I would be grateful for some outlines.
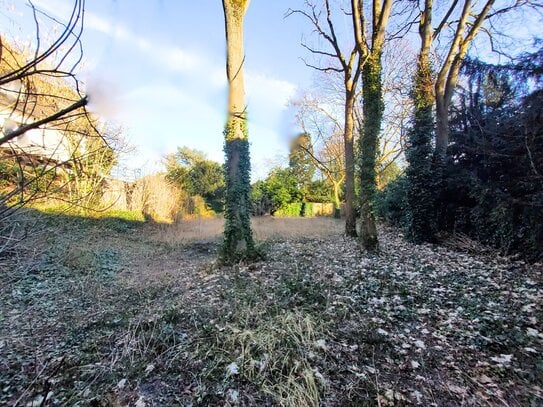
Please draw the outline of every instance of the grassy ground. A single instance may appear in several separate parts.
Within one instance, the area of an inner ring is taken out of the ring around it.
[[[0,405],[155,406],[218,405],[352,406],[437,405],[541,405],[543,401],[543,296],[542,267],[489,255],[473,255],[431,245],[413,246],[404,242],[397,230],[381,228],[381,254],[372,256],[361,252],[356,241],[342,237],[343,223],[333,219],[289,219],[259,218],[254,221],[255,237],[263,243],[267,258],[259,263],[219,268],[214,263],[222,229],[221,219],[185,221],[174,225],[156,225],[112,219],[91,219],[51,215],[39,219],[22,246],[0,257]]]

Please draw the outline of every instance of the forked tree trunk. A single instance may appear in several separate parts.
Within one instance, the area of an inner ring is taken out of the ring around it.
[[[228,118],[224,134],[226,161],[225,165],[226,195],[224,242],[221,253],[223,261],[231,263],[254,255],[254,244],[250,221],[251,210],[250,191],[250,161],[244,96],[244,84],[243,69],[244,59],[243,36],[243,19],[250,0],[223,0],[227,47],[227,58],[226,67],[228,82]]]
[[[346,85],[345,114],[344,140],[345,158],[345,232],[347,236],[357,237],[356,224],[356,214],[354,209],[355,193],[355,183],[354,136],[354,111],[355,93],[353,89],[349,89],[349,84]],[[352,83],[350,87],[352,88]]]
[[[436,124],[436,145],[434,153],[434,165],[438,170],[444,163],[447,152],[449,140],[449,110],[453,94],[456,87],[461,66],[470,45],[478,33],[489,14],[496,1],[497,0],[487,0],[478,14],[472,10],[473,0],[464,0],[462,10],[456,25],[455,33],[447,54],[438,73],[435,84]],[[428,2],[426,2],[424,12],[428,18],[431,18],[432,9],[430,4],[430,8],[426,9]]]

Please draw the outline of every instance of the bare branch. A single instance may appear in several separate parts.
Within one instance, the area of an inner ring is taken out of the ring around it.
[[[0,145],[1,145],[23,134],[28,131],[39,127],[45,124],[50,123],[61,118],[71,112],[85,106],[88,101],[87,97],[84,97],[70,106],[54,114],[43,119],[38,120],[32,123],[24,125],[10,132],[3,137],[0,138]]]
[[[444,27],[449,24],[449,20],[451,15],[456,7],[458,3],[458,0],[453,0],[453,2],[449,8],[447,12],[441,21],[438,26],[434,31],[433,38],[436,39],[439,35]]]

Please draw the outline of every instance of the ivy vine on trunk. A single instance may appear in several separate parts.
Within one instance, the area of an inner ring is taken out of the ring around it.
[[[243,18],[248,7],[250,0],[223,0],[227,46],[227,59],[226,66],[228,82],[228,119],[224,133],[225,141],[224,149],[226,157],[225,169],[226,195],[224,241],[221,250],[221,260],[226,263],[231,263],[256,256],[250,221],[251,210],[250,189],[250,160],[246,113],[245,109],[243,67],[244,61],[243,38]]]
[[[363,68],[363,101],[364,123],[361,130],[360,145],[361,163],[360,168],[361,206],[360,238],[363,247],[367,250],[374,251],[378,249],[378,240],[375,220],[374,205],[376,190],[376,171],[375,167],[378,141],[384,109],[381,78],[381,52],[371,54]]]
[[[360,238],[362,246],[367,251],[378,251],[378,238],[375,219],[376,171],[376,158],[384,111],[384,107],[382,83],[382,56],[385,38],[386,27],[391,13],[392,0],[373,0],[372,5],[371,44],[366,53],[368,56],[362,71],[362,86],[364,123],[361,129],[360,146],[359,152],[360,156],[360,180],[361,192],[360,201],[361,205],[360,210]]]
[[[433,136],[434,124],[432,111],[433,107],[432,82],[432,71],[428,58],[423,56],[419,58],[412,97],[414,104],[414,113],[413,126],[408,133],[408,145],[406,153],[406,157],[409,164],[406,170],[407,179],[409,184],[407,191],[408,214],[406,227],[407,231],[406,235],[408,239],[416,243],[433,240],[436,229],[435,199],[436,191],[432,189],[434,175],[432,169],[432,147],[431,143]]]

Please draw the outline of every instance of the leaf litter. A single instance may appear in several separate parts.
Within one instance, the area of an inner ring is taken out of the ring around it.
[[[218,268],[214,263],[218,240],[170,245],[145,237],[145,231],[106,231],[91,227],[73,240],[60,229],[23,261],[2,263],[0,305],[0,405],[154,406],[169,405],[301,405],[314,406],[372,405],[389,406],[416,405],[537,405],[543,403],[543,299],[542,264],[531,265],[499,256],[468,254],[445,247],[407,244],[396,229],[381,228],[381,252],[374,256],[361,251],[356,241],[337,234],[313,237],[276,239],[265,242],[267,259],[257,263]]]

